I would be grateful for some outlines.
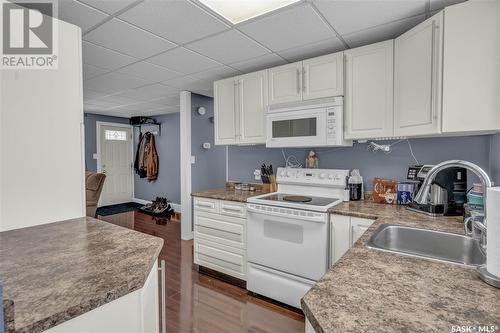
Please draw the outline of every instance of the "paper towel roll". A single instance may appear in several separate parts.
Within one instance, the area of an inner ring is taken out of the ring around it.
[[[487,188],[486,202],[487,222],[487,271],[495,276],[500,277],[500,187]]]

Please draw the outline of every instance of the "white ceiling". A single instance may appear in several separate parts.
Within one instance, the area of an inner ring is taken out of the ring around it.
[[[384,40],[396,37],[444,7],[464,0],[304,0],[259,17],[234,25],[196,0],[59,0],[59,18],[82,27],[83,38],[84,108],[86,112],[128,117],[135,115],[154,115],[179,111],[179,92],[186,90],[212,97],[212,84],[215,80]]]

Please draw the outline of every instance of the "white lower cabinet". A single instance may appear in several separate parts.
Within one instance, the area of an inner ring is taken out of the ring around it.
[[[242,203],[237,202],[200,198],[194,198],[194,263],[208,268],[237,278],[242,280],[246,280],[247,245],[246,242],[246,205]]]
[[[79,316],[62,323],[43,332],[50,333],[121,333],[125,332],[144,333],[159,333],[159,306],[158,273],[158,266],[156,262],[142,288],[103,305]]]
[[[332,214],[330,216],[330,238],[331,242],[330,247],[330,266],[332,265],[343,256],[348,249],[354,245],[354,244],[370,226],[375,220]]]

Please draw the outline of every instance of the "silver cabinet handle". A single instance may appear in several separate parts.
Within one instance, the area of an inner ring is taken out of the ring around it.
[[[305,84],[306,78],[306,70],[304,66],[302,69],[302,91],[305,92],[306,90],[306,82]]]
[[[239,208],[223,207],[222,209],[226,211],[235,212],[242,213],[243,210],[240,208]]]
[[[198,207],[211,208],[211,209],[214,208],[213,204],[207,203],[197,203],[197,205]]]
[[[299,94],[301,90],[300,83],[301,85],[300,80],[300,70],[298,69],[296,70],[297,78],[297,93]]]
[[[161,321],[162,319],[161,331],[162,333],[166,333],[167,329],[166,298],[166,265],[165,260],[161,260],[160,262],[160,266],[158,269],[159,273],[160,271],[161,299]]]

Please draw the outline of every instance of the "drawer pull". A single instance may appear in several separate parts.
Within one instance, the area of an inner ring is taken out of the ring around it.
[[[224,207],[222,209],[226,211],[235,212],[241,213],[244,211],[240,208],[236,208]]]
[[[210,208],[214,208],[214,205],[209,203],[202,203],[198,202],[197,205],[197,206],[201,207]]]

